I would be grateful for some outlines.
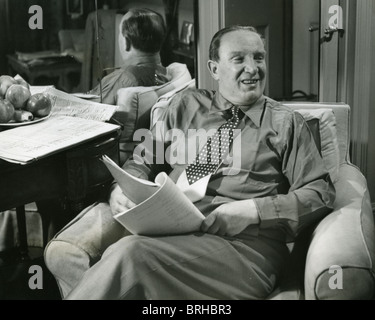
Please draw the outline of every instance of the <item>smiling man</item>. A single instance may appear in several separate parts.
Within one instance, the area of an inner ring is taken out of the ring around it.
[[[118,185],[114,184],[109,195],[109,204],[102,203],[84,213],[49,244],[45,255],[47,265],[55,276],[68,299],[264,299],[273,291],[282,273],[283,264],[288,257],[286,242],[293,239],[302,228],[329,213],[335,197],[335,191],[307,125],[300,115],[264,95],[266,76],[265,49],[261,38],[252,27],[233,26],[219,31],[212,40],[208,68],[219,85],[218,92],[200,89],[185,90],[174,97],[165,112],[162,123],[165,130],[178,129],[189,139],[189,130],[203,129],[208,131],[214,129],[215,133],[209,143],[199,145],[195,153],[198,157],[192,163],[168,165],[171,161],[166,160],[164,165],[141,164],[129,159],[123,168],[136,176],[151,180],[161,171],[166,171],[180,188],[183,184],[204,191],[193,202],[205,217],[199,233],[152,237],[128,235],[113,221],[112,214],[124,211],[133,205],[124,195]],[[200,158],[202,150],[215,158],[217,150],[225,150],[223,141],[229,142],[231,155],[240,157],[241,162],[221,161],[210,172],[204,171],[211,166]],[[220,134],[225,140],[216,139]],[[224,129],[230,132],[225,137]],[[164,140],[167,145],[172,141]],[[233,143],[240,138],[240,143]]]
[[[263,41],[253,28],[238,28],[234,34],[231,28],[221,30],[214,37],[210,50],[210,58],[208,65],[210,71],[214,79],[218,81],[220,94],[227,100],[236,105],[249,105],[256,102],[262,95],[265,89],[267,68],[265,61],[266,54]],[[220,43],[226,43],[222,47]]]

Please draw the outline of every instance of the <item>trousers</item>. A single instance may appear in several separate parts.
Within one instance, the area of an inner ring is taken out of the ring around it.
[[[244,240],[233,237],[223,237],[199,232],[174,236],[152,237],[132,235],[113,218],[109,205],[105,203],[99,203],[88,208],[81,213],[49,242],[45,250],[45,261],[48,268],[55,277],[63,299],[72,300],[141,300],[145,299],[160,300],[237,299],[265,299],[273,290],[282,271],[283,264],[287,258],[288,251],[285,244],[270,239],[259,237]]]

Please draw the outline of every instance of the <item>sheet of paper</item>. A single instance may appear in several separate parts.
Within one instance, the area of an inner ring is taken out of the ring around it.
[[[54,88],[55,87],[51,85],[49,86],[30,86],[30,91],[32,95],[39,93],[44,93],[48,91],[49,90]]]
[[[208,184],[212,174],[210,174],[200,179],[194,183],[190,185],[187,178],[186,171],[187,170],[184,170],[178,179],[176,183],[176,184],[193,203],[203,199],[204,195],[205,196]]]
[[[164,172],[161,172],[154,181],[162,186],[154,194],[143,202],[131,209],[119,214],[115,215],[115,219],[125,226],[128,230],[134,234],[145,235],[164,235],[181,234],[190,232],[199,231],[203,220],[204,216]]]
[[[101,96],[92,94],[84,93],[72,93],[72,95],[78,98],[90,100],[91,99],[100,99],[100,97]]]
[[[52,88],[45,92],[52,98],[53,107],[52,105],[51,117],[58,116],[62,116],[79,117],[85,119],[101,121],[107,121],[111,119],[111,118],[118,108],[118,106],[116,106],[98,103],[76,97],[70,94],[61,91],[54,88]]]
[[[169,177],[166,173],[162,172],[156,178],[154,183],[146,180],[135,177],[125,171],[109,158],[104,155],[102,160],[120,186],[125,195],[136,204],[136,206],[124,212],[118,214],[113,217],[133,234],[152,235],[158,235],[177,234],[198,231],[205,217],[194,205],[191,201],[176,185]]]
[[[58,116],[32,125],[20,127],[13,129],[0,132],[0,158],[12,162],[24,164],[46,156],[57,151],[62,150],[88,140],[119,129],[119,126],[103,122],[72,117]]]
[[[118,183],[121,188],[123,192],[130,200],[136,204],[138,204],[150,197],[160,188],[160,184],[155,183],[142,179],[140,179],[131,175],[118,166],[114,161],[104,154],[101,159],[113,176]]]

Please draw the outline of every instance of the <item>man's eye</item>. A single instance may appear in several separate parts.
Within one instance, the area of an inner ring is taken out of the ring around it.
[[[265,59],[265,55],[264,54],[261,54],[257,55],[253,58],[256,60],[261,61]]]
[[[235,57],[232,59],[235,63],[239,63],[243,61],[243,57]]]

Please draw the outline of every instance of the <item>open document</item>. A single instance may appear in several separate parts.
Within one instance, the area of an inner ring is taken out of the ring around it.
[[[72,117],[61,116],[51,118],[45,121],[28,126],[20,127],[10,130],[5,131],[0,133],[0,158],[10,162],[21,164],[26,164],[56,152],[76,145],[84,141],[99,137],[108,133],[119,130],[119,126],[108,123]]]
[[[205,217],[194,205],[189,199],[164,172],[158,174],[154,182],[149,181],[132,176],[120,167],[108,157],[104,155],[102,160],[109,170],[127,197],[137,205],[126,211],[117,214],[113,217],[128,230],[134,234],[143,235],[164,235],[181,234],[190,232],[199,231],[201,224]]]

